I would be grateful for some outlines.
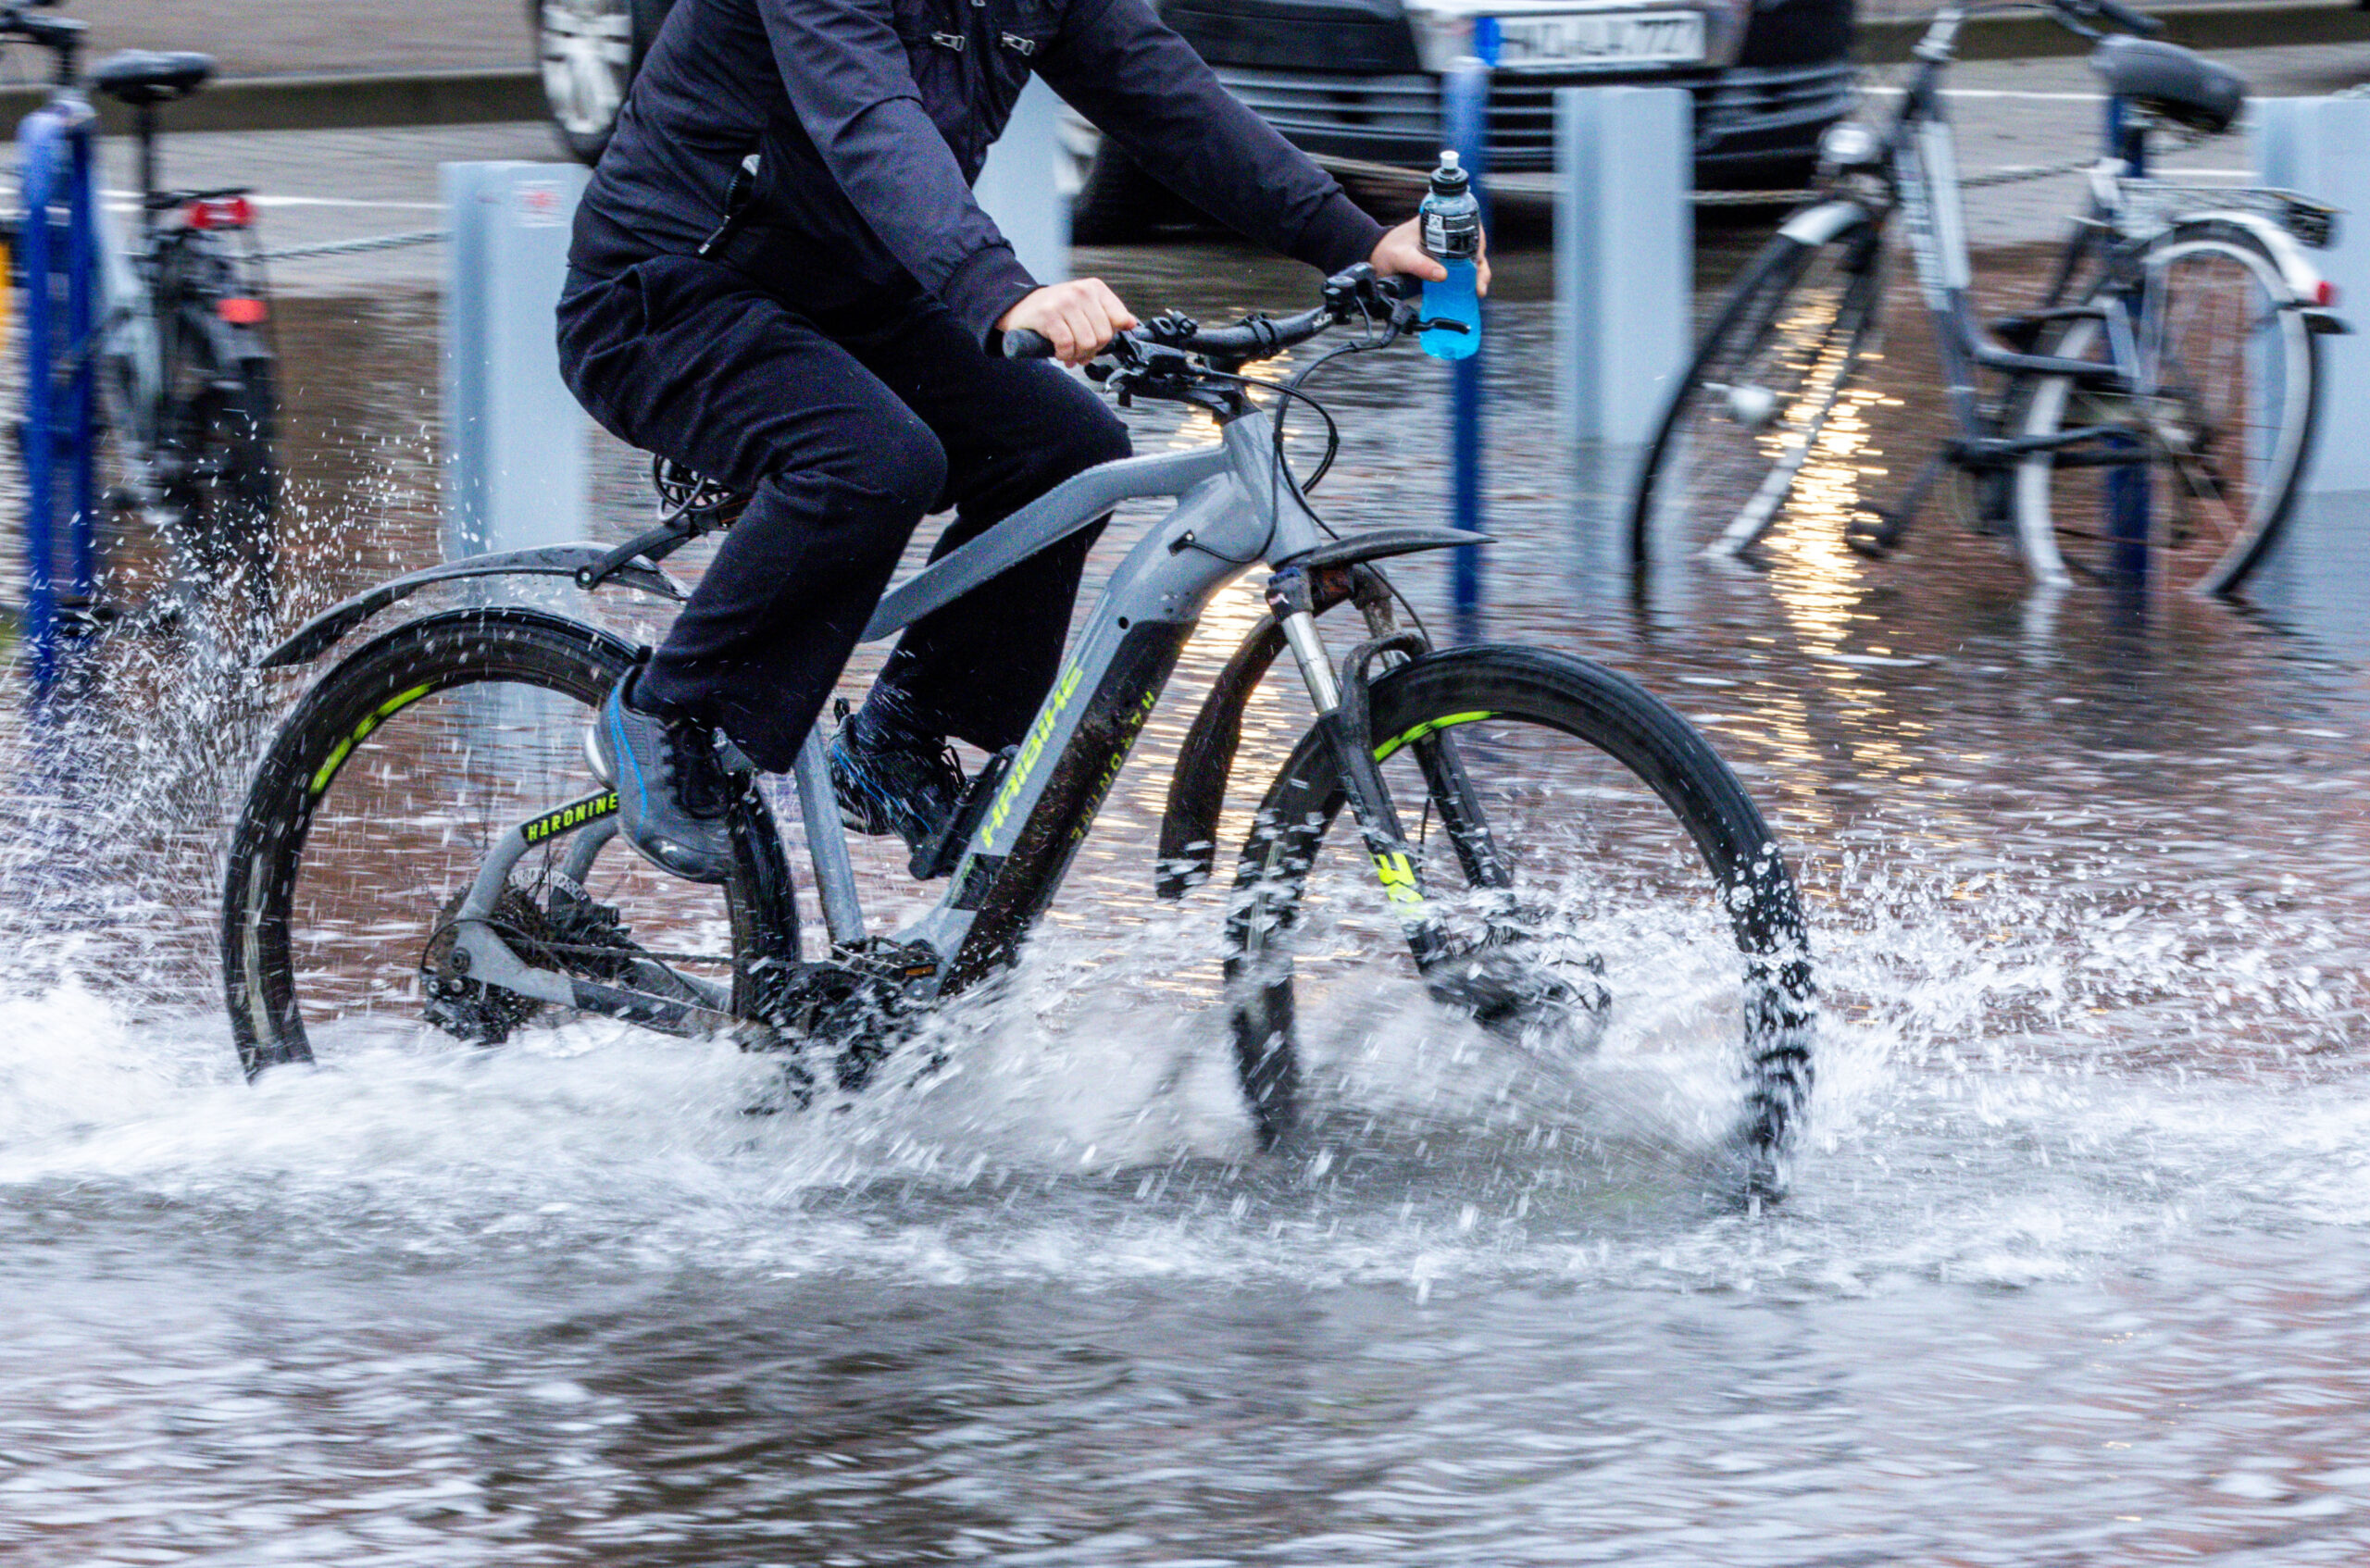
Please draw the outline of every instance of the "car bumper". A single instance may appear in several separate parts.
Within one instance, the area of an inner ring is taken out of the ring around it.
[[[1685,86],[1694,94],[1696,177],[1699,189],[1752,188],[1797,180],[1814,156],[1819,134],[1855,106],[1855,74],[1848,62],[1629,74],[1497,75],[1491,85],[1489,160],[1493,183],[1510,192],[1543,184],[1553,169],[1553,93],[1565,86]],[[1220,67],[1216,74],[1234,94],[1305,152],[1335,165],[1408,170],[1428,169],[1437,157],[1441,133],[1440,78],[1421,73],[1335,76]]]

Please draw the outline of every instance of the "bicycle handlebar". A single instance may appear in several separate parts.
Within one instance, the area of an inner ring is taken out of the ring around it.
[[[49,50],[59,57],[59,84],[67,85],[88,25],[78,19],[31,15],[31,9],[55,6],[59,0],[9,0],[0,6],[0,39],[15,38]]]
[[[1194,328],[1189,334],[1162,333],[1158,321],[1118,333],[1140,347],[1162,347],[1232,360],[1261,358],[1311,339],[1335,323],[1328,307],[1319,306],[1281,320],[1253,317],[1232,327],[1211,329]],[[1002,333],[1003,354],[1009,359],[1042,359],[1054,357],[1055,350],[1052,341],[1032,330],[1019,329]]]
[[[2164,23],[2160,19],[2139,11],[2118,0],[2056,0],[2056,8],[2084,19],[2095,17],[2107,20],[2126,31],[2138,36],[2152,36],[2164,31]]]
[[[1400,279],[1374,277],[1366,264],[1360,264],[1327,280],[1325,303],[1282,319],[1255,315],[1229,327],[1203,328],[1188,319],[1166,315],[1116,335],[1114,344],[1124,339],[1136,350],[1163,349],[1238,363],[1268,357],[1311,339],[1357,314],[1371,318],[1378,308],[1387,313],[1403,307],[1404,296]],[[1018,329],[1000,334],[1003,356],[1017,359],[1044,359],[1055,356],[1052,341],[1031,330]]]

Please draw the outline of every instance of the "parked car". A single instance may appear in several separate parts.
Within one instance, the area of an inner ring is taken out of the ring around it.
[[[1544,189],[1553,167],[1553,90],[1563,85],[1623,83],[1686,86],[1695,94],[1696,180],[1700,189],[1776,189],[1800,184],[1810,170],[1820,133],[1852,108],[1852,0],[1163,0],[1162,15],[1200,51],[1235,94],[1321,163],[1356,180],[1428,170],[1441,147],[1440,81],[1450,61],[1476,48],[1476,18],[1496,33],[1497,67],[1491,84],[1490,168],[1500,190]],[[632,72],[672,0],[530,0],[555,121],[571,153],[596,158]],[[1082,130],[1072,141],[1081,169],[1072,230],[1085,243],[1132,239],[1178,210],[1178,203],[1148,174]]]

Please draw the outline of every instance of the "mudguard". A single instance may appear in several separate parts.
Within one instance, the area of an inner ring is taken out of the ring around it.
[[[2222,224],[2244,230],[2270,255],[2290,296],[2279,308],[2296,310],[2306,316],[2308,330],[2322,333],[2347,335],[2351,329],[2322,305],[2323,275],[2298,243],[2284,227],[2258,212],[2236,209],[2212,209],[2183,214],[2181,224]]]
[[[1155,873],[1156,896],[1173,901],[1210,877],[1215,865],[1218,822],[1241,736],[1243,710],[1249,696],[1286,645],[1279,622],[1272,613],[1262,616],[1235,651],[1210,689],[1179,749],[1162,823]],[[1416,551],[1486,543],[1490,536],[1453,529],[1402,528],[1375,530],[1332,541],[1292,563],[1309,569],[1316,611],[1321,614],[1353,597],[1360,575],[1350,569],[1365,562]]]
[[[1249,696],[1286,644],[1279,622],[1272,613],[1264,616],[1235,651],[1210,689],[1179,749],[1162,822],[1155,872],[1155,892],[1160,899],[1175,900],[1210,877],[1215,865],[1218,822],[1234,758],[1240,744],[1243,709]],[[1318,609],[1330,607],[1320,599]]]
[[[1857,202],[1847,200],[1831,200],[1804,208],[1790,216],[1779,230],[1780,233],[1801,244],[1813,247],[1825,243],[1850,229],[1867,223],[1871,219],[1868,211]]]
[[[346,600],[312,618],[260,661],[261,667],[276,668],[311,662],[369,617],[423,589],[440,582],[474,578],[514,575],[575,578],[579,570],[596,567],[612,554],[611,546],[587,542],[478,555],[399,576]],[[647,593],[681,603],[687,596],[680,585],[658,568],[636,561],[614,570],[611,579]]]

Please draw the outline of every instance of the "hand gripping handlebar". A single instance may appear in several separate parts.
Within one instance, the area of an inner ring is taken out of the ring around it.
[[[1323,304],[1304,312],[1279,318],[1254,315],[1232,326],[1204,329],[1189,317],[1166,314],[1117,335],[1136,349],[1163,348],[1233,364],[1266,358],[1311,339],[1336,325],[1354,317],[1389,320],[1408,307],[1399,278],[1378,278],[1369,264],[1360,263],[1325,280]],[[1009,359],[1054,358],[1052,341],[1030,330],[1018,329],[1001,333],[1002,354]]]

